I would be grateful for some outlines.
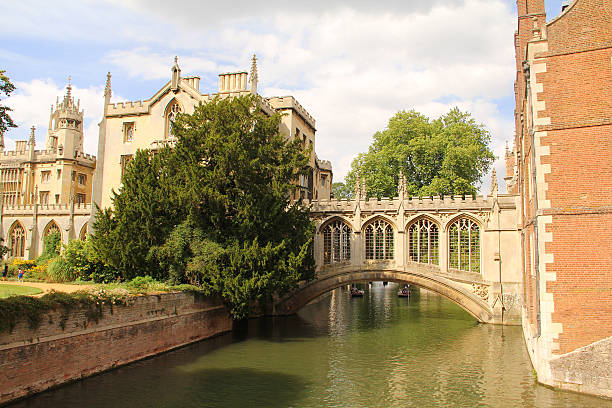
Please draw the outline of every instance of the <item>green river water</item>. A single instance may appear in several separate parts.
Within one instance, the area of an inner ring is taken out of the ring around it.
[[[109,407],[114,408],[163,407],[502,407],[610,407],[611,401],[555,390],[536,384],[522,337],[521,328],[479,324],[467,313],[446,299],[432,293],[414,288],[409,299],[397,297],[397,285],[376,283],[362,298],[351,298],[345,289],[338,289],[304,308],[298,315],[285,318],[254,319],[233,332],[56,389],[17,403],[11,407]]]

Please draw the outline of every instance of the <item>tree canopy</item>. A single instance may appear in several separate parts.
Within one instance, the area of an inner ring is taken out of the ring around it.
[[[8,112],[12,111],[12,109],[0,103],[0,129],[0,135],[2,135],[11,127],[17,127]],[[0,70],[0,97],[3,94],[7,97],[15,90],[15,86],[11,83],[9,78],[5,74],[5,70]],[[0,99],[0,102],[2,101],[1,97]]]
[[[407,178],[407,194],[415,196],[476,194],[477,190],[476,186],[494,161],[495,157],[489,147],[490,134],[483,124],[477,124],[470,114],[455,108],[439,118],[432,120],[412,110],[399,112],[391,118],[386,129],[375,133],[374,140],[367,153],[362,153],[352,162],[351,169],[346,178],[346,188],[354,187],[357,176],[366,182],[368,196],[377,197],[392,197],[396,195],[400,171]]]
[[[103,259],[126,279],[146,275],[179,283],[190,283],[202,286],[208,293],[222,295],[236,318],[248,316],[252,305],[265,303],[275,294],[280,294],[296,285],[299,280],[314,277],[314,259],[312,255],[312,226],[307,210],[289,201],[290,193],[295,187],[294,181],[307,165],[307,158],[298,141],[288,142],[279,132],[280,114],[269,116],[260,109],[256,97],[250,97],[216,100],[197,107],[192,115],[179,115],[172,127],[177,140],[174,148],[165,148],[154,154],[147,151],[139,151],[129,165],[122,179],[122,185],[113,198],[113,208],[100,212],[96,220],[93,241]]]

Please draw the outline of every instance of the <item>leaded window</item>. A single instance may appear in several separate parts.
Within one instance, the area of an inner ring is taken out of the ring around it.
[[[20,223],[16,223],[13,227],[9,235],[10,237],[10,257],[24,257],[25,241],[25,232]]]
[[[476,222],[468,218],[460,218],[451,225],[449,229],[449,253],[450,267],[464,271],[480,273],[480,229]]]
[[[436,223],[426,218],[421,218],[409,226],[409,256],[411,261],[415,262],[439,265],[439,230]]]
[[[324,249],[324,264],[328,264],[342,262],[350,260],[350,247],[351,229],[344,222],[337,220],[325,227],[323,231]]]
[[[370,224],[365,228],[366,242],[366,259],[371,260],[386,260],[393,259],[394,253],[394,236],[393,229],[390,224],[380,219],[378,219]]]

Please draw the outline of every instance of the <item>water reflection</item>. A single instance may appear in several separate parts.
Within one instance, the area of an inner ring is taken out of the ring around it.
[[[351,298],[346,290],[339,289],[307,306],[295,317],[251,320],[230,334],[206,341],[61,388],[19,403],[13,407],[296,407],[546,407],[595,407],[612,406],[612,402],[554,390],[535,385],[519,328],[478,324],[471,316],[449,301],[430,292],[413,290],[409,298],[397,298],[397,285],[374,284],[363,298]]]

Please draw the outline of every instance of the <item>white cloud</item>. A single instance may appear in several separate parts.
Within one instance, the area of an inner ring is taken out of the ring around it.
[[[9,150],[14,148],[16,140],[28,140],[32,125],[36,128],[36,139],[37,149],[44,149],[49,121],[51,105],[55,105],[57,98],[62,99],[66,92],[65,87],[59,86],[51,79],[36,79],[29,82],[16,82],[16,91],[5,100],[7,106],[12,108],[11,116],[19,127],[11,130],[5,134],[5,142]],[[97,155],[98,129],[98,124],[102,118],[103,110],[103,93],[104,85],[96,85],[83,88],[72,84],[72,94],[84,112],[84,152]],[[121,96],[113,96],[113,101],[122,101]]]
[[[513,120],[503,115],[494,101],[512,94],[514,74],[513,34],[517,21],[510,0],[433,0],[374,2],[368,0],[291,2],[262,1],[256,4],[242,0],[227,3],[178,0],[171,2],[159,0],[86,0],[73,8],[75,25],[54,26],[35,1],[25,0],[19,4],[19,17],[11,20],[11,27],[0,28],[0,33],[13,30],[19,25],[32,36],[49,34],[52,38],[69,38],[81,35],[80,40],[107,44],[100,61],[111,66],[117,81],[138,83],[139,89],[160,79],[169,79],[174,55],[178,55],[183,75],[202,75],[201,89],[204,93],[216,91],[216,75],[221,72],[250,68],[250,54],[257,52],[261,92],[264,96],[293,94],[317,120],[317,152],[320,158],[332,160],[336,181],[343,178],[356,154],[367,150],[373,133],[384,128],[395,111],[414,108],[434,118],[455,105],[472,112],[476,120],[485,123],[493,134],[492,147],[497,154],[505,139],[512,138]],[[41,91],[31,91],[32,98],[40,101],[20,108],[34,116],[35,110],[45,128],[49,103],[64,92],[58,88],[45,90],[50,81],[35,84]],[[101,99],[81,97],[87,115],[96,115],[95,124],[101,117]],[[88,138],[97,130],[92,118],[86,125]],[[82,86],[101,95],[101,84]],[[136,99],[149,98],[157,89],[151,89]],[[133,89],[117,89],[121,94],[134,93]]]

